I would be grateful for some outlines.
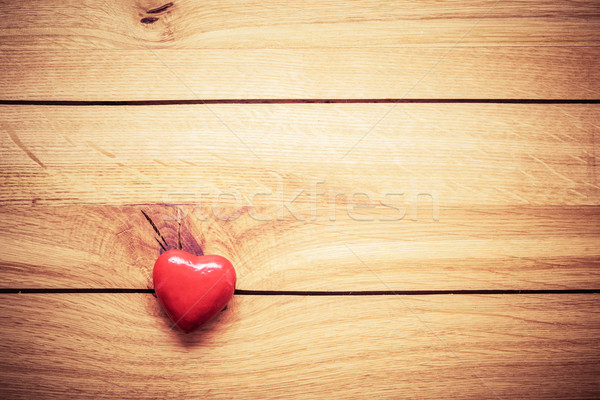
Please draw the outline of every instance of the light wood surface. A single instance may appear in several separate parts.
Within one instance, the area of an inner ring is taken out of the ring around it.
[[[178,1],[161,12],[147,14],[166,3],[144,1],[133,3],[110,0],[51,2],[47,0],[36,0],[5,6],[6,16],[0,22],[0,86],[3,100],[128,100],[274,98],[552,98],[593,99],[599,97],[600,7],[596,1],[475,1],[419,2],[418,7],[411,1],[312,1],[296,7],[283,0],[262,2]],[[140,23],[142,18],[158,18],[153,24]]]
[[[596,1],[482,0],[452,1],[310,1],[298,4],[282,1],[203,1],[36,0],[1,4],[0,35],[0,291],[0,398],[496,398],[600,398],[600,312],[600,188],[597,157],[600,111],[600,3]],[[238,294],[216,320],[190,336],[173,331],[152,294],[151,269],[160,248],[141,210],[148,213],[171,243],[181,222],[184,249],[226,255],[236,265],[239,289],[312,292],[305,296]],[[454,295],[318,295],[315,291],[394,291],[455,291]],[[427,104],[374,104],[385,99],[430,100]],[[235,104],[181,104],[190,100],[221,100]],[[537,295],[514,294],[514,290],[553,290]],[[37,287],[38,295],[8,292]],[[83,102],[127,102],[108,107]],[[506,294],[472,294],[495,289]],[[456,104],[457,99],[478,100],[470,104]],[[248,104],[276,99],[277,104]],[[335,103],[303,104],[318,99]]]
[[[459,47],[451,49],[438,46],[421,48],[401,47],[369,48],[188,49],[69,50],[0,50],[0,100],[83,100],[94,101],[212,99],[266,99],[464,98],[557,99],[595,99],[600,92],[600,47]]]
[[[283,397],[390,398],[593,398],[599,391],[600,314],[597,309],[598,295],[417,296],[303,297],[273,296],[236,296],[228,308],[212,324],[189,336],[169,329],[170,324],[151,295],[67,294],[23,295],[1,295],[0,392],[5,399],[37,396],[60,399],[66,392],[81,398],[279,398]]]
[[[345,193],[364,192],[374,199],[388,193],[405,193],[406,198],[425,192],[436,198],[441,206],[502,205],[597,205],[600,199],[595,138],[599,132],[600,109],[594,104],[531,105],[513,104],[299,104],[255,105],[222,105],[115,107],[0,106],[0,142],[4,150],[0,165],[3,188],[0,197],[1,204],[79,204],[198,203],[206,192],[216,195],[221,192],[238,190],[240,197],[271,190],[275,194],[282,189],[286,201],[291,201],[300,189],[306,191],[290,206],[314,203],[315,185],[324,192]],[[256,201],[259,205],[273,201],[259,196]],[[232,202],[232,196],[223,196],[222,203]]]
[[[493,45],[498,46],[567,46],[597,45],[600,31],[599,6],[596,1],[556,1],[552,2],[511,0],[500,2],[493,0],[446,1],[423,1],[416,7],[413,1],[309,1],[297,6],[283,0],[259,1],[208,1],[200,3],[189,0],[176,1],[162,12],[147,13],[170,2],[143,1],[131,3],[114,0],[94,0],[83,3],[71,0],[57,4],[48,0],[38,0],[11,5],[0,25],[3,49],[47,49],[84,48],[103,49],[126,48],[282,48],[297,47],[318,48],[408,46],[455,46],[460,38],[459,46]],[[142,23],[141,18],[158,18],[154,23]]]
[[[2,138],[5,148],[0,175],[4,181],[2,230],[3,287],[151,287],[150,271],[159,248],[139,209],[152,213],[162,229],[173,232],[178,216],[187,221],[189,231],[204,247],[205,251],[229,256],[238,266],[240,288],[278,290],[567,289],[598,288],[599,191],[594,140],[598,115],[596,105],[346,105],[236,105],[128,107],[64,107],[2,106]],[[369,129],[390,109],[393,110],[370,133]],[[369,135],[351,149],[365,132]]]
[[[598,242],[600,231],[600,207],[520,207],[441,208],[438,222],[431,220],[431,211],[423,206],[421,220],[379,221],[387,216],[383,210],[372,214],[374,221],[358,221],[348,217],[343,206],[334,222],[324,216],[312,222],[298,221],[291,217],[268,222],[256,221],[246,214],[235,220],[225,222],[214,217],[202,222],[190,213],[182,230],[190,235],[182,240],[184,249],[197,254],[191,238],[195,239],[207,254],[220,254],[232,260],[238,275],[238,289],[268,290],[327,290],[331,291],[394,290],[597,289],[600,285],[600,256]],[[0,207],[0,241],[4,244],[1,250],[0,275],[2,288],[152,288],[152,268],[160,250],[151,227],[142,216],[140,209],[148,211],[171,246],[176,243],[177,215],[175,208],[164,206],[32,206]],[[193,206],[183,205],[180,209],[196,210]]]

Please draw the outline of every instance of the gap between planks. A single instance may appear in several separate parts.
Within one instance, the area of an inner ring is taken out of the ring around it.
[[[600,294],[600,289],[546,289],[502,290],[498,289],[476,290],[395,290],[373,291],[308,291],[286,290],[257,290],[235,289],[235,295],[269,296],[379,296],[391,296],[395,295],[410,296],[437,295],[477,295],[550,294],[554,295],[561,294]],[[19,289],[11,288],[0,288],[0,294],[55,294],[78,293],[101,293],[118,294],[120,293],[155,294],[154,289],[116,288],[23,288]]]
[[[513,99],[509,98],[301,98],[297,99],[289,98],[271,98],[249,99],[219,99],[141,100],[14,100],[0,100],[0,105],[59,106],[150,106],[173,105],[252,104],[600,104],[600,99],[546,99],[536,98],[532,99],[520,98]]]

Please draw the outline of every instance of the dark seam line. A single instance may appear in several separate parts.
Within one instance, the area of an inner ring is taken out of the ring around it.
[[[430,295],[476,295],[505,294],[600,294],[600,289],[535,289],[513,290],[494,289],[486,290],[409,290],[363,291],[326,291],[254,290],[236,289],[234,294],[239,295],[274,296],[377,296],[403,295],[407,296]],[[154,289],[114,288],[23,288],[19,289],[15,288],[0,288],[0,294],[26,294],[79,293],[111,293],[115,294],[124,293],[155,294]]]
[[[398,103],[415,104],[600,104],[600,99],[490,99],[468,98],[440,98],[436,99],[422,98],[377,98],[373,99],[217,99],[161,100],[131,100],[97,101],[93,100],[87,101],[63,100],[0,100],[0,105],[34,105],[57,106],[150,106],[173,105],[192,105],[201,104],[205,105],[218,104],[338,104]]]
[[[285,295],[308,296],[364,296],[387,295],[445,295],[496,294],[575,294],[600,293],[600,289],[574,289],[554,290],[550,289],[532,290],[497,290],[493,289],[489,290],[405,290],[365,291],[281,291],[259,290],[249,290],[237,289],[235,293],[241,295]]]

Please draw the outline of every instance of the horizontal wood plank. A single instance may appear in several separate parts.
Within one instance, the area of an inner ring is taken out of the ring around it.
[[[0,235],[4,244],[0,252],[2,287],[152,287],[150,272],[159,247],[139,209],[151,213],[166,233],[174,234],[178,218],[185,221],[186,230],[207,251],[229,257],[238,267],[239,288],[277,290],[364,290],[559,289],[598,288],[600,255],[597,244],[600,228],[595,138],[598,107],[591,105],[531,106],[515,105],[368,105],[248,105],[133,107],[2,107],[1,211]]]
[[[72,0],[60,3],[38,0],[33,2],[9,4],[0,23],[0,90],[3,100],[141,100],[301,98],[524,98],[597,99],[599,91],[600,7],[596,1],[474,1],[420,2],[417,8],[413,1],[309,2],[297,7],[281,0],[261,2],[181,1],[160,4],[148,1],[132,3],[98,0],[83,3]]]
[[[206,1],[201,3],[183,0],[171,2],[172,6],[157,12],[150,12],[169,2],[146,1],[125,3],[117,0],[65,1],[59,4],[46,0],[38,0],[25,3],[14,3],[4,9],[6,17],[0,21],[1,49],[40,49],[185,48],[317,48],[409,46],[572,46],[598,44],[600,28],[599,5],[594,1],[555,1],[551,2],[514,0],[499,2],[492,0],[449,1],[445,2],[429,1],[420,2],[418,8],[413,1],[310,1],[295,7],[282,0],[254,1]]]
[[[384,296],[334,297],[236,296],[225,311],[214,321],[195,333],[187,335],[169,329],[170,324],[151,295],[133,294],[42,294],[38,295],[1,295],[0,394],[6,398],[61,398],[68,394],[83,398],[195,398],[207,396],[211,398],[299,398],[327,396],[361,398],[440,398],[598,398],[600,386],[597,378],[600,373],[600,315],[597,309],[598,295],[490,296]]]
[[[437,222],[433,222],[428,205],[423,205],[419,220],[381,221],[388,216],[382,211],[376,213],[373,221],[351,219],[341,211],[333,222],[324,216],[314,221],[298,221],[291,217],[267,222],[255,220],[245,215],[235,220],[225,221],[214,218],[201,220],[192,212],[183,219],[183,249],[196,254],[198,245],[208,254],[221,254],[233,262],[238,275],[238,288],[260,290],[322,290],[326,291],[397,290],[596,289],[600,287],[600,251],[597,245],[600,234],[600,207],[500,207],[442,208]],[[152,288],[152,268],[160,250],[153,231],[139,210],[144,209],[153,219],[170,246],[174,248],[177,242],[177,208],[165,206],[35,206],[0,207],[0,268],[1,288]],[[181,211],[193,206],[179,205]]]
[[[0,204],[93,204],[186,203],[213,202],[219,193],[235,192],[219,197],[217,203],[246,203],[271,204],[282,197],[288,203],[304,190],[289,207],[314,204],[316,198],[329,204],[331,195],[343,194],[368,203],[371,198],[404,193],[406,199],[423,194],[438,201],[441,206],[494,205],[599,205],[600,195],[595,138],[599,131],[600,106],[594,105],[435,104],[283,104],[279,105],[219,105],[118,107],[0,106],[0,142],[4,154],[0,161]],[[264,191],[272,193],[271,197],[257,195]],[[317,191],[329,194],[317,197]]]
[[[434,98],[583,99],[596,99],[600,97],[600,46],[592,47],[476,47],[447,49],[442,47],[417,48],[397,47],[393,48],[271,49],[186,49],[130,50],[66,50],[0,51],[0,84],[1,100],[26,100],[119,101],[221,99],[338,99]]]

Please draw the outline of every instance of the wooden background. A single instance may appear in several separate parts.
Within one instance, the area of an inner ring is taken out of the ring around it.
[[[283,1],[68,1],[31,0],[2,3],[0,23],[0,356],[0,397],[5,398],[332,398],[600,398],[600,195],[596,144],[600,131],[600,4],[596,1],[481,0],[477,1],[308,1],[298,5]],[[232,260],[238,273],[238,292],[226,310],[200,331],[187,335],[174,330],[152,295],[151,269],[160,249],[140,210],[147,211],[170,241],[180,222],[184,235],[184,249],[220,254]]]

